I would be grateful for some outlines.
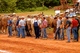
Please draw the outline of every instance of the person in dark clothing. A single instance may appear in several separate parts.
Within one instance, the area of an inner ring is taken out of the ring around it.
[[[77,37],[77,42],[79,39],[79,33],[80,21],[78,17],[74,18],[78,21],[77,32],[78,36]]]
[[[71,32],[71,22],[68,18],[70,17],[66,17],[66,26],[65,24],[66,32],[68,40],[67,42],[70,42],[70,38]]]
[[[17,33],[17,37],[20,37],[20,30],[19,23],[20,19],[21,18],[17,17],[16,27]]]
[[[39,26],[41,22],[40,21],[36,15],[33,25],[34,27],[35,34],[36,38],[35,36],[36,39],[40,37],[40,27]]]

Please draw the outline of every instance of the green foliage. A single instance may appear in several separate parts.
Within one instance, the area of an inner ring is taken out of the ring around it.
[[[24,10],[29,11],[31,11],[29,12],[34,11],[40,11],[47,10],[49,9],[45,6],[43,7],[39,7],[33,8],[35,7],[32,8],[28,8]]]
[[[0,8],[0,12],[14,12],[15,10],[15,8],[17,0],[0,0],[0,5],[1,3]]]
[[[59,5],[59,0],[0,0],[0,12],[15,12],[28,11],[38,11],[47,10],[48,8],[46,7],[52,6]]]
[[[36,10],[39,11],[47,10],[49,9],[45,6],[43,7],[37,7]]]

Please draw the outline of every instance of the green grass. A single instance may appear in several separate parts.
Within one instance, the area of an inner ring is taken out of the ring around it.
[[[20,15],[24,15],[33,14],[38,14],[42,12],[44,12],[45,15],[54,15],[54,10],[52,9],[48,9],[50,10],[39,11],[27,12],[20,12],[16,14]],[[10,13],[0,13],[1,14],[12,14]]]
[[[54,9],[47,9],[49,10],[38,11],[26,12],[19,12],[15,14],[23,16],[34,14],[38,14],[42,12],[44,12],[45,15],[55,15],[55,13]],[[10,13],[0,13],[1,14],[12,14]],[[63,12],[62,10],[61,12]]]

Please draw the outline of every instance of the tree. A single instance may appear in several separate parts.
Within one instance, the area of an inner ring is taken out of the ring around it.
[[[0,5],[1,9],[0,9],[3,13],[4,11],[7,12],[14,12],[15,10],[15,8],[17,0],[0,0],[1,4],[0,2],[1,6]]]
[[[47,7],[51,6],[55,6],[60,4],[59,0],[0,0],[0,12],[15,12],[16,9],[19,10],[23,11],[27,11],[31,9],[36,9],[38,7],[42,7],[47,6]]]
[[[15,3],[17,4],[17,8],[23,11],[24,10],[26,10],[28,8],[36,7],[36,3],[35,0],[19,0]]]

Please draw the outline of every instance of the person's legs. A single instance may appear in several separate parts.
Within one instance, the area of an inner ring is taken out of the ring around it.
[[[54,40],[55,39],[57,39],[58,27],[55,32]]]
[[[22,27],[20,27],[20,35],[22,35]]]
[[[22,26],[20,28],[20,33],[22,36],[22,38],[25,38],[25,28],[26,27]]]
[[[79,27],[77,27],[77,42],[79,39]]]
[[[26,27],[22,26],[22,37],[25,38],[25,28]]]
[[[70,42],[70,37],[71,31],[71,27],[69,27],[66,29],[66,33],[68,38],[68,42]]]
[[[36,38],[39,38],[40,34],[39,36],[39,27],[37,27],[39,26],[35,27],[35,30]]]
[[[10,37],[10,27],[8,25],[8,33]]]
[[[20,37],[20,28],[19,27],[15,28],[17,29],[17,36]]]
[[[43,32],[44,36],[43,38],[47,38],[46,28],[43,28]]]
[[[12,26],[8,26],[8,30],[9,36],[12,36]]]
[[[34,29],[36,37],[34,38],[38,38],[38,34],[37,36],[38,32],[37,34],[38,30],[37,32],[37,27],[34,26]]]
[[[60,37],[63,41],[64,39],[64,29],[63,28],[60,30],[61,32],[60,36],[62,37]]]
[[[58,36],[58,39],[60,39],[60,28],[58,28],[58,34],[57,32]]]
[[[78,37],[77,32],[77,27],[73,28],[72,31],[74,36],[74,40],[77,40],[77,35]]]

